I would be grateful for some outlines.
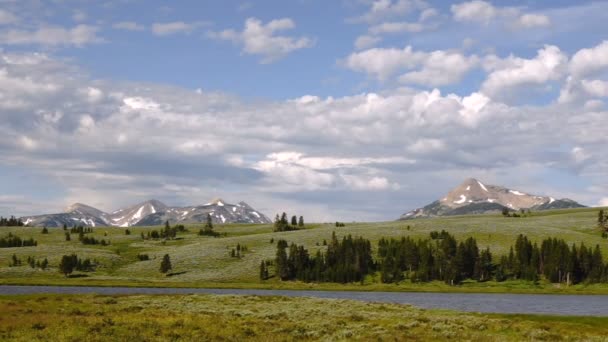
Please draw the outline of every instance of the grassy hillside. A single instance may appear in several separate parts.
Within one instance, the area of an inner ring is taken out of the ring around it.
[[[417,341],[458,340],[479,341],[511,341],[536,340],[556,341],[605,340],[608,333],[608,318],[510,315],[484,315],[438,310],[424,310],[402,305],[366,303],[355,301],[303,298],[199,295],[175,296],[62,296],[47,295],[0,297],[0,341],[17,341],[192,341],[214,340],[235,341],[291,341],[312,340],[345,341],[359,340],[366,341],[412,340]]]
[[[162,241],[142,240],[140,234],[160,227],[131,227],[131,235],[125,235],[125,228],[103,227],[94,229],[94,233],[89,235],[99,239],[110,239],[111,246],[83,246],[74,233],[71,241],[65,241],[64,232],[61,228],[49,228],[49,234],[41,234],[41,228],[23,227],[0,228],[0,237],[10,232],[24,238],[32,237],[39,242],[37,247],[0,248],[0,283],[134,284],[139,283],[178,286],[247,286],[253,284],[257,286],[293,287],[293,284],[283,284],[273,279],[263,282],[258,280],[259,265],[261,260],[274,258],[277,246],[269,241],[281,239],[305,245],[313,252],[318,248],[323,248],[323,239],[329,240],[334,230],[339,237],[348,234],[370,239],[375,247],[379,238],[407,236],[426,238],[432,230],[446,229],[460,239],[472,236],[476,238],[480,248],[490,247],[495,256],[506,253],[518,234],[525,234],[535,242],[547,237],[560,237],[571,243],[583,242],[590,247],[599,244],[608,258],[608,239],[602,239],[596,225],[598,209],[584,209],[560,210],[533,213],[531,217],[515,218],[505,218],[499,215],[464,216],[377,223],[347,223],[345,227],[336,228],[333,224],[310,224],[300,231],[273,233],[271,225],[218,225],[214,229],[228,236],[219,238],[198,236],[199,225],[187,226],[188,232],[178,234],[178,240]],[[95,259],[102,263],[96,272],[88,273],[79,278],[65,279],[56,269],[62,255],[76,253],[79,257]],[[14,253],[25,262],[28,256],[40,259],[47,257],[52,267],[48,271],[35,270],[27,266],[9,267],[10,258]],[[159,272],[160,260],[165,253],[170,255],[175,275],[167,278]],[[240,259],[230,257],[230,250],[238,244],[245,245],[248,249]],[[388,289],[369,278],[366,282],[369,289]],[[489,283],[470,285],[483,291],[495,286]],[[149,254],[151,261],[138,261],[137,257],[139,253]],[[417,289],[415,285],[402,285],[412,289]],[[335,285],[323,285],[327,287],[347,287]]]

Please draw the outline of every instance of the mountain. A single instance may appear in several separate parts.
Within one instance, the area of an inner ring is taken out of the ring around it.
[[[584,206],[570,199],[556,199],[552,197],[534,195],[519,191],[499,186],[485,184],[476,179],[470,178],[452,190],[445,196],[441,199],[421,208],[416,209],[401,215],[400,220],[427,217],[489,213],[494,212],[500,212],[505,208],[512,210],[528,209],[533,210],[543,210],[584,207]]]
[[[117,210],[111,213],[107,213],[87,205],[79,203],[71,205],[62,213],[25,217],[21,218],[26,225],[35,226],[58,227],[65,225],[70,226],[79,225],[95,227],[102,226],[116,226],[121,227],[159,225],[167,221],[173,224],[179,223],[181,224],[206,222],[207,214],[210,214],[214,223],[271,223],[270,219],[244,202],[236,204],[229,204],[219,198],[204,205],[183,207],[170,207],[157,200],[151,200]]]

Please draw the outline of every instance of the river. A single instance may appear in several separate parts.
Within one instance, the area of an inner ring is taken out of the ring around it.
[[[50,286],[0,286],[0,295],[41,294],[91,294],[114,295],[149,294],[153,295],[162,294],[206,294],[305,297],[358,300],[360,301],[408,304],[423,308],[434,309],[446,309],[469,312],[499,313],[542,314],[580,316],[608,316],[608,295],[554,295],[532,294],[492,294],[393,292],[333,291],[279,290],[239,289],[172,288],[100,287]]]

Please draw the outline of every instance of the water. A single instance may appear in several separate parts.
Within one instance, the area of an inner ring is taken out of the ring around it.
[[[119,287],[81,287],[59,286],[0,286],[0,295],[37,294],[90,294],[113,295],[144,294],[217,294],[304,297],[359,300],[359,301],[410,304],[421,308],[446,309],[469,312],[500,313],[541,314],[583,316],[608,316],[608,295],[552,295],[530,294],[492,294],[446,293],[380,292],[330,291],[278,290],[236,289],[172,288],[141,288]]]

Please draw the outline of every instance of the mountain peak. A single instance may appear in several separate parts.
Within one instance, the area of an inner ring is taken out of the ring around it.
[[[81,203],[73,203],[72,205],[68,206],[65,210],[66,213],[79,212],[84,213],[88,213],[96,215],[104,214],[104,212],[98,209],[88,205]]]
[[[222,199],[220,198],[217,198],[213,199],[210,203],[210,204],[215,205],[223,206],[227,203]]]
[[[422,208],[417,209],[402,215],[400,219],[406,219],[418,217],[425,217],[482,213],[493,212],[499,212],[505,208],[510,210],[529,209],[540,210],[562,208],[570,208],[581,207],[583,206],[573,201],[569,202],[555,199],[551,197],[534,195],[521,191],[509,189],[501,186],[483,184],[479,179],[469,178],[464,180],[461,184],[449,191],[443,198],[428,205]]]

